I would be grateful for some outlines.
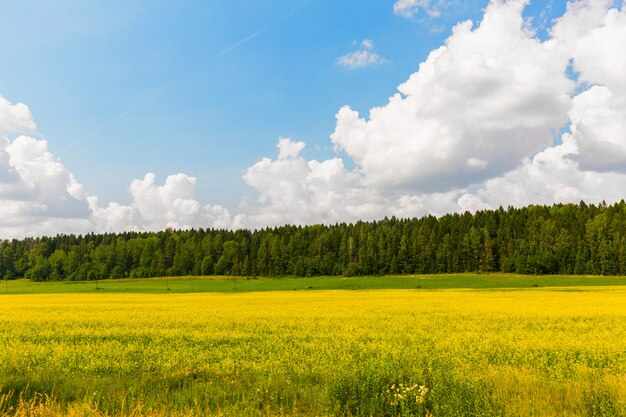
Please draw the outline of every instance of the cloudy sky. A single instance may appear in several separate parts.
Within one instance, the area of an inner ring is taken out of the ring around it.
[[[626,2],[605,0],[565,1],[371,0],[356,2],[329,0],[205,1],[35,1],[0,2],[0,239],[32,235],[194,227],[253,228],[291,223],[304,224],[378,219],[390,215],[409,217],[514,205],[622,200],[626,189]]]

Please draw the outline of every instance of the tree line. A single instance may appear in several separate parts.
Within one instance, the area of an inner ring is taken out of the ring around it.
[[[378,221],[349,224],[298,226],[291,225],[257,230],[219,230],[213,229],[167,230],[156,232],[129,232],[110,234],[65,235],[0,241],[0,277],[5,279],[28,278],[36,281],[59,280],[90,280],[111,278],[201,275],[270,276],[369,275],[474,272],[512,272],[524,274],[575,274],[620,275],[626,273],[626,204],[623,200],[615,204],[562,204],[479,211],[409,219],[386,218]]]

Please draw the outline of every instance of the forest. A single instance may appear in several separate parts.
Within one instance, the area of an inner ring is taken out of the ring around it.
[[[380,221],[303,226],[290,225],[256,230],[228,230],[200,229],[77,235],[62,235],[0,241],[0,279],[28,278],[36,281],[85,280],[171,276],[231,275],[250,277],[416,274],[471,272],[508,272],[526,274],[571,274],[620,275],[626,273],[626,204],[623,200],[615,204],[562,204],[479,211],[409,219],[386,218]]]

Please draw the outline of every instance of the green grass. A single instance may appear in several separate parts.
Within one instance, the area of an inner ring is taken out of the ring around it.
[[[97,281],[59,282],[33,282],[23,279],[0,283],[0,294],[89,293],[157,293],[240,292],[324,290],[420,289],[424,290],[447,289],[520,289],[538,287],[609,286],[617,286],[626,285],[626,277],[618,276],[539,276],[493,273],[495,274],[451,274],[429,275],[362,277],[334,277],[255,279],[250,279],[243,277],[189,277],[109,280]]]

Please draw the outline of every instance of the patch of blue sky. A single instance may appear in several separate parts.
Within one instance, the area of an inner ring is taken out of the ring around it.
[[[278,137],[289,137],[307,142],[303,156],[320,160],[337,156],[328,137],[334,129],[335,113],[346,103],[365,117],[372,107],[384,105],[399,85],[413,73],[432,50],[442,45],[456,23],[468,19],[478,23],[487,0],[463,0],[447,3],[436,17],[421,12],[409,19],[393,14],[393,3],[386,0],[339,2],[332,0],[205,1],[141,0],[62,0],[3,2],[0,17],[0,94],[12,102],[24,102],[32,109],[40,134],[48,140],[51,152],[61,151],[62,160],[89,193],[99,195],[102,204],[112,200],[127,203],[129,182],[151,170],[162,180],[168,175],[183,171],[198,178],[198,198],[202,201],[236,206],[241,195],[249,191],[241,178],[245,169],[264,157],[275,158]],[[336,58],[357,50],[364,38],[373,40],[375,52],[385,59],[384,64],[352,69],[337,65]],[[536,33],[545,38],[551,19],[563,13],[565,1],[531,2],[525,13],[544,26]],[[346,166],[354,168],[354,161],[345,160]]]

